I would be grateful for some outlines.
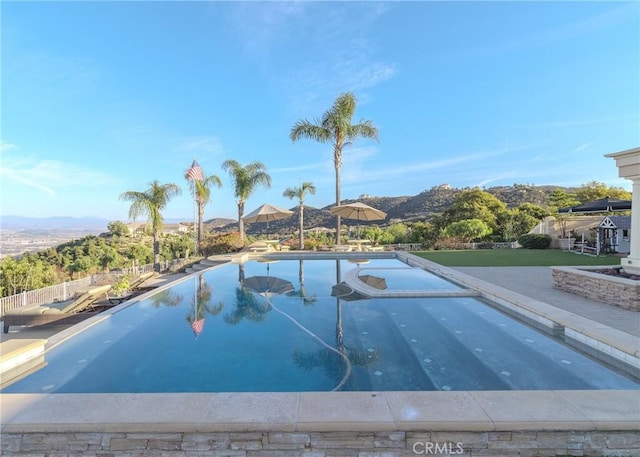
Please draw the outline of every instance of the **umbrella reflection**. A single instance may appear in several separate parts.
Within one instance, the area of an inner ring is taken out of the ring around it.
[[[368,298],[357,292],[344,282],[342,282],[332,286],[331,295],[339,299],[347,301],[351,301],[363,299]]]
[[[236,288],[236,298],[235,309],[230,313],[224,316],[225,322],[234,325],[245,319],[255,322],[263,322],[272,305],[270,301],[271,297],[278,295],[291,293],[294,289],[292,283],[283,279],[269,275],[269,265],[267,262],[267,274],[248,277],[241,280],[241,286]],[[255,294],[259,295],[267,299],[265,300],[258,300]]]
[[[376,289],[383,290],[387,289],[387,284],[385,278],[367,274],[358,276],[358,279],[364,283]]]
[[[243,287],[260,295],[266,297],[272,297],[277,295],[286,294],[294,290],[292,283],[281,278],[270,276],[251,276],[253,277],[246,278],[243,283]]]

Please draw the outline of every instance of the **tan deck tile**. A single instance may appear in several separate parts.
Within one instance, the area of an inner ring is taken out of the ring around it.
[[[377,392],[306,392],[300,394],[300,406],[298,420],[298,431],[338,431],[346,429],[354,431],[390,431],[395,429],[394,421],[386,399],[387,393]]]
[[[548,430],[575,430],[594,429],[594,422],[581,411],[570,404],[554,391],[544,391],[477,391],[469,393],[479,404],[495,424],[495,431]]]
[[[589,418],[590,418],[599,430],[633,430],[640,431],[640,391],[623,391],[625,390],[607,391],[600,390],[596,391],[557,391],[557,394],[573,406],[580,410]]]
[[[490,418],[471,395],[467,392],[441,392],[389,392],[385,393],[388,402],[395,421],[400,430],[444,430],[489,431],[493,430],[493,424]]]

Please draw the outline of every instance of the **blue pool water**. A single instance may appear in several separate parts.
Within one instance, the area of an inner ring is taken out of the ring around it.
[[[45,367],[3,389],[3,392],[53,392],[68,393],[300,391],[439,390],[569,389],[638,389],[638,384],[473,297],[343,299],[331,294],[351,269],[386,280],[372,287],[391,291],[397,289],[464,290],[456,285],[394,259],[378,259],[357,263],[344,260],[284,260],[271,263],[251,261],[242,265],[230,264],[198,274],[162,292],[123,309],[47,352]]]

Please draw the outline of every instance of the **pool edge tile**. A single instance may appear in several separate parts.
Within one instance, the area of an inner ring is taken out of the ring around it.
[[[388,430],[394,430],[396,425],[388,405],[385,392],[302,392],[300,396],[300,408],[297,423],[298,431],[337,431],[344,430],[346,425],[351,430],[357,431]]]
[[[496,431],[557,430],[596,430],[595,424],[581,409],[575,407],[563,399],[559,392],[542,390],[531,390],[527,391],[473,391],[469,393],[478,403],[493,421]]]
[[[431,430],[438,431],[449,430],[490,431],[494,429],[493,421],[473,397],[467,391],[451,392],[431,391],[425,392],[407,391],[385,392],[394,420],[399,430]]]

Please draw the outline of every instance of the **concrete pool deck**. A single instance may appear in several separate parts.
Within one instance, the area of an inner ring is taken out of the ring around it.
[[[480,456],[555,455],[606,455],[629,456],[640,454],[640,397],[637,391],[579,391],[383,392],[223,393],[177,394],[0,394],[2,433],[1,452],[6,455],[29,456],[51,453],[58,455],[131,455],[185,457],[200,455],[234,457],[303,456],[358,456],[395,457],[427,454],[428,445],[451,446],[461,443],[462,453],[450,447],[449,454]],[[638,339],[631,328],[605,317],[611,313],[575,314],[543,302],[540,287],[532,286],[528,297],[478,278],[483,274],[494,274],[494,282],[509,281],[507,271],[479,272],[439,268],[441,273],[508,300],[522,301],[525,311],[534,310],[547,317],[559,318],[564,326],[573,323],[588,335],[595,334],[629,355],[638,354]],[[511,271],[518,283],[535,284],[536,271],[527,272],[524,282],[519,271]],[[562,297],[568,293],[545,291],[553,297]]]

